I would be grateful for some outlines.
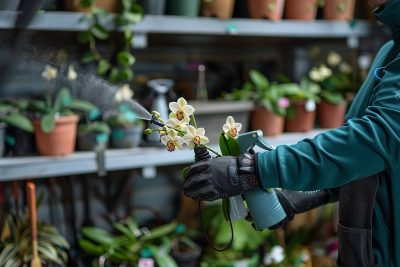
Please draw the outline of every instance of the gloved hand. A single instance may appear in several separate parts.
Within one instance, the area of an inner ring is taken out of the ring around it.
[[[258,188],[261,184],[258,177],[257,165],[255,160],[257,156],[254,154],[246,153],[237,157],[229,156],[225,156],[212,159],[208,159],[203,161],[197,162],[190,166],[183,184],[183,188],[185,195],[196,200],[204,200],[211,201],[219,199],[243,194],[245,192]]]

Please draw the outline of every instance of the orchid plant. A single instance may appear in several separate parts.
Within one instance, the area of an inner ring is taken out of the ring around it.
[[[160,135],[161,142],[166,146],[168,151],[182,150],[185,145],[192,150],[197,146],[203,145],[211,152],[217,156],[221,156],[220,154],[207,145],[209,143],[209,139],[205,134],[205,129],[197,126],[196,120],[194,114],[195,110],[193,106],[189,105],[185,99],[181,97],[175,102],[168,103],[170,111],[169,118],[164,122],[157,111],[153,111],[152,114],[156,119],[165,124],[165,126],[152,129],[146,129],[144,134],[150,134],[157,130]],[[222,128],[223,131],[222,136],[231,142],[236,140],[239,135],[239,132],[242,128],[242,124],[236,122],[232,116],[228,116],[225,123]]]

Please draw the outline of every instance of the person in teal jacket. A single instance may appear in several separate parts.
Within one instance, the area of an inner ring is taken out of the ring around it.
[[[345,267],[379,266],[384,267],[400,267],[400,55],[400,0],[368,0],[376,8],[374,12],[378,19],[392,29],[393,40],[385,44],[377,53],[367,77],[355,98],[346,116],[346,123],[341,127],[321,133],[312,139],[305,139],[294,145],[280,145],[275,150],[251,154],[245,154],[238,157],[221,157],[195,163],[190,167],[183,185],[184,194],[194,199],[210,201],[225,197],[235,196],[257,188],[279,188],[296,191],[327,190],[331,188],[340,188],[339,207],[339,223],[338,227],[340,244],[338,265]],[[368,213],[371,210],[370,220]]]

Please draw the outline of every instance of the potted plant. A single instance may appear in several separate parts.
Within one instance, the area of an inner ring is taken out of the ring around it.
[[[324,19],[329,20],[351,20],[353,19],[356,1],[354,0],[322,0]]]
[[[210,17],[214,16],[223,19],[227,19],[232,17],[235,0],[203,0],[202,5],[202,15],[205,16]]]
[[[288,114],[285,125],[285,130],[289,132],[306,132],[312,130],[314,127],[315,122],[315,118],[316,102],[320,101],[319,95],[320,89],[319,85],[306,78],[301,80],[300,84],[288,84],[291,88],[290,93],[288,96],[290,100],[290,106],[288,110]]]
[[[65,0],[64,2],[67,10],[79,12],[90,12],[91,9],[96,8],[100,8],[108,12],[110,12],[115,13],[119,11],[120,7],[120,1],[118,0]]]
[[[318,0],[286,0],[285,9],[285,15],[286,19],[299,20],[303,20],[310,21],[315,20],[317,12],[318,4]]]
[[[225,98],[230,99],[236,99],[251,100],[256,103],[256,108],[251,112],[250,121],[250,127],[253,131],[259,129],[263,131],[264,136],[275,136],[282,133],[284,125],[284,120],[289,102],[288,98],[286,97],[288,92],[289,86],[283,86],[277,83],[270,83],[266,77],[261,73],[255,70],[250,70],[249,74],[250,80],[243,85],[241,89],[234,89],[232,93],[225,95]]]
[[[67,87],[63,87],[59,91],[54,99],[52,97],[52,88],[49,89],[45,100],[32,100],[30,104],[31,108],[35,110],[37,119],[33,120],[34,129],[37,147],[40,154],[56,156],[61,155],[67,155],[73,153],[75,146],[77,127],[79,116],[73,112],[75,111],[99,113],[96,107],[90,103],[81,100],[73,99]],[[47,65],[42,75],[49,83],[57,77],[57,69]]]
[[[0,266],[8,266],[13,267],[30,266],[33,253],[31,235],[31,231],[29,219],[27,213],[19,216],[12,214],[7,217],[6,223],[10,233],[4,237],[5,242],[3,248],[0,253]],[[53,263],[64,266],[68,261],[68,255],[67,253],[70,248],[69,244],[53,225],[38,222],[38,250],[41,261],[44,266],[48,266]]]
[[[120,88],[115,95],[114,101],[118,104],[117,109],[109,112],[106,116],[107,121],[111,127],[111,146],[114,148],[131,148],[139,146],[141,141],[144,127],[143,121],[137,119],[135,112],[131,108],[128,102],[133,97],[133,90],[126,84]]]
[[[77,144],[78,150],[85,151],[90,151],[95,150],[96,145],[100,144],[100,143],[104,145],[104,149],[108,146],[108,142],[111,131],[107,123],[102,121],[92,121],[88,118],[85,123],[78,125]]]
[[[6,132],[7,124],[13,127],[20,129],[22,131],[32,133],[33,131],[33,126],[31,120],[22,112],[18,108],[7,101],[3,100],[0,103],[0,158],[4,153],[4,148],[6,136]],[[12,141],[15,143],[15,140]]]
[[[281,20],[283,13],[285,2],[285,0],[247,0],[248,10],[249,8],[250,16],[253,18],[266,18],[274,21],[278,21]]]
[[[200,5],[200,0],[168,0],[167,5],[167,14],[172,15],[183,16],[196,17],[199,15]]]
[[[113,225],[116,233],[113,233],[97,227],[84,227],[82,230],[83,238],[79,242],[80,247],[87,253],[96,257],[93,261],[93,266],[99,266],[101,261],[101,266],[120,266],[121,263],[127,266],[148,266],[142,264],[151,262],[153,267],[155,262],[160,267],[176,266],[175,260],[169,255],[170,245],[167,236],[174,232],[177,225],[175,221],[158,227],[153,228],[150,230],[146,227],[140,228],[132,216]]]
[[[354,86],[352,81],[351,72],[351,66],[342,60],[341,55],[334,51],[330,51],[325,61],[312,68],[309,73],[309,78],[313,81],[319,84],[321,89],[320,94],[321,101],[318,106],[318,115],[320,128],[335,128],[341,126],[344,122],[344,117],[347,107],[346,94],[351,91]]]
[[[185,224],[178,224],[174,232],[172,232],[170,236],[171,240],[171,245],[170,254],[174,259],[179,267],[194,267],[198,266],[198,263],[201,256],[201,248],[190,238],[187,230]]]
[[[142,5],[143,9],[145,14],[156,15],[164,15],[166,7],[167,0],[141,0],[140,4]]]
[[[133,74],[132,67],[136,60],[131,51],[133,39],[133,34],[131,26],[141,20],[143,11],[140,5],[135,1],[122,1],[122,9],[120,13],[116,15],[112,15],[103,9],[92,7],[89,12],[83,17],[89,24],[88,29],[79,33],[79,42],[88,46],[89,51],[83,54],[81,60],[83,64],[96,63],[96,69],[98,76],[107,77],[110,82],[115,83],[133,81]],[[98,42],[109,40],[112,36],[110,26],[118,27],[123,33],[123,43],[117,46],[115,40],[111,43],[119,50],[109,53],[112,57],[107,57],[98,50]],[[85,0],[80,3],[85,7],[91,7],[94,0]]]

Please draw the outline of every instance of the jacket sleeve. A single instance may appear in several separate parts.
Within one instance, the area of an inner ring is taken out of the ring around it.
[[[306,139],[294,145],[286,146],[287,145],[278,146],[275,150],[261,153],[257,155],[261,183],[264,188],[282,188],[296,190],[311,190],[337,187],[354,180],[368,176],[386,169],[394,168],[400,164],[400,59],[396,59],[387,66],[381,82],[377,85],[376,92],[362,117],[348,120],[344,126],[320,134],[312,139]]]

